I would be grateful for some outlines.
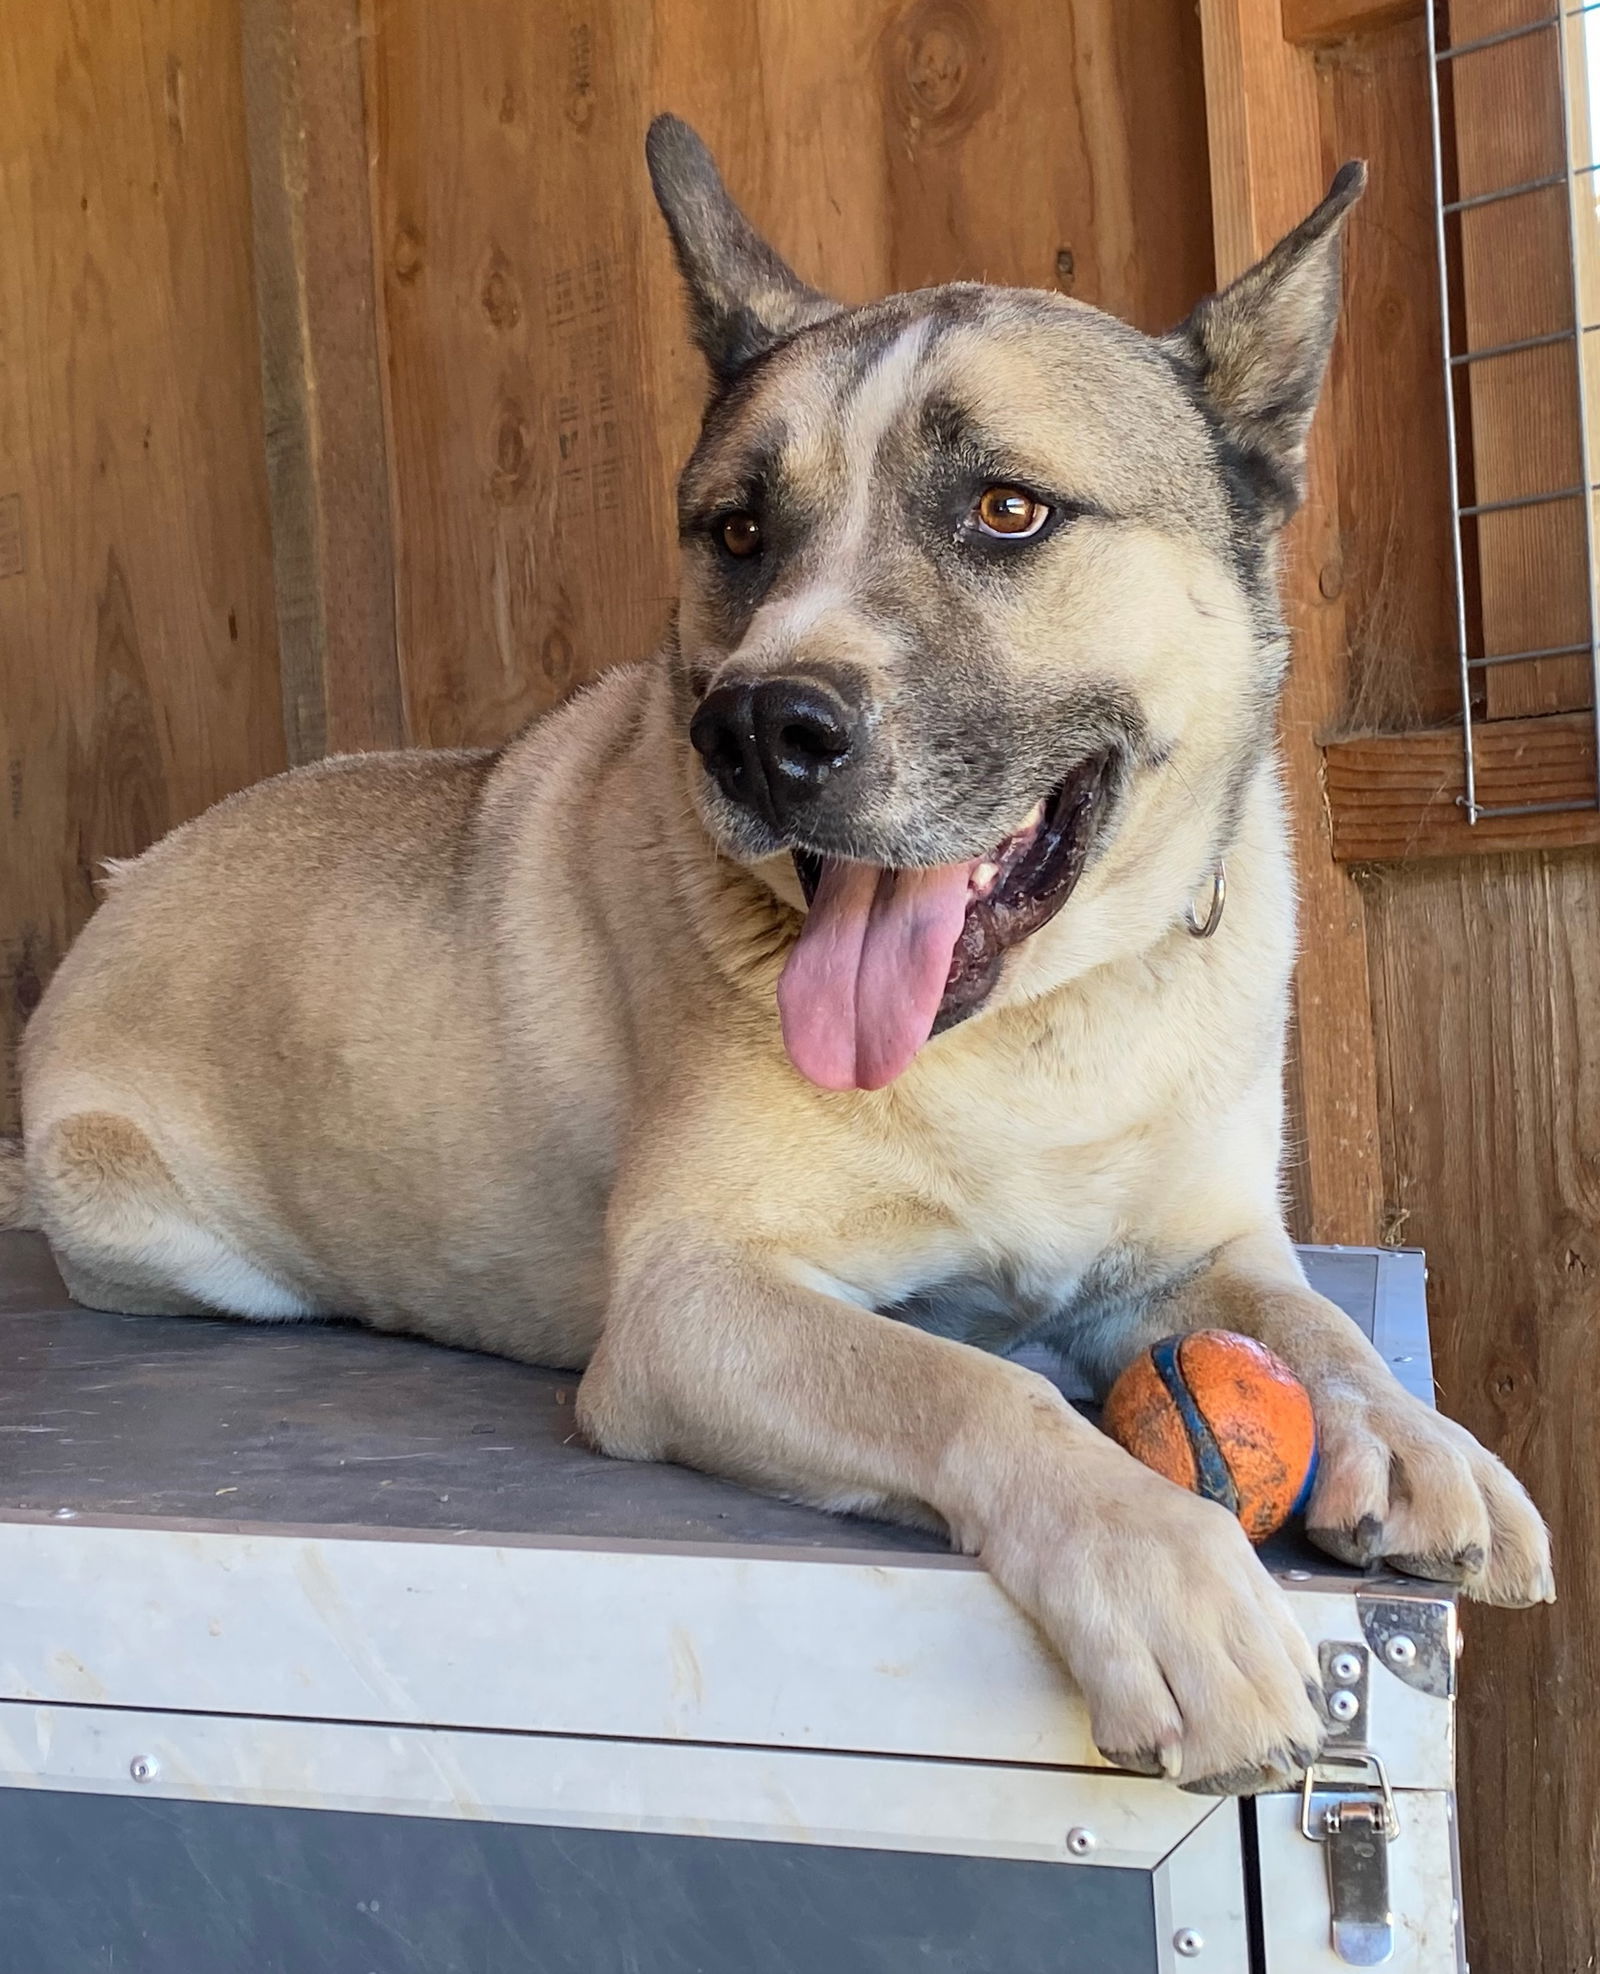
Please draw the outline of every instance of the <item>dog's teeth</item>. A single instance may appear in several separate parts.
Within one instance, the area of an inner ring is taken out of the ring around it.
[[[1017,834],[1022,834],[1036,829],[1043,823],[1045,812],[1045,802],[1042,797],[1029,812]]]
[[[971,889],[980,897],[987,895],[998,879],[999,873],[998,865],[991,861],[982,861],[975,867],[970,880]]]

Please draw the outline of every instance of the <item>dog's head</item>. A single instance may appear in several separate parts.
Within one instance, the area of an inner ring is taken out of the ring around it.
[[[1225,847],[1245,785],[1267,751],[1286,650],[1274,599],[1272,542],[1302,493],[1305,441],[1336,323],[1341,222],[1365,182],[1360,165],[1343,168],[1324,203],[1263,262],[1156,340],[1089,307],[1046,293],[959,283],[847,309],[806,286],[750,228],[693,131],[661,117],[647,143],[652,179],[673,238],[714,387],[700,439],[679,484],[683,579],[672,667],[702,821],[723,852],[753,867],[792,857],[810,908],[778,990],[786,1037],[797,1067],[828,1088],[877,1087],[897,1076],[929,1035],[1010,994],[1052,986],[1047,932],[1085,871],[1109,872],[1119,842],[1174,867],[1173,917]]]

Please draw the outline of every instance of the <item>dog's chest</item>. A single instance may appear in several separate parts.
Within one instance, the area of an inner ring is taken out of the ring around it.
[[[1007,1351],[1029,1340],[1061,1341],[1126,1325],[1182,1267],[1136,1210],[1144,1162],[1135,1146],[1126,1143],[1114,1149],[1012,1147],[999,1159],[980,1158],[961,1166],[950,1196],[954,1210],[927,1224],[921,1240],[913,1233],[893,1282],[883,1283],[875,1305],[899,1320],[987,1350]]]
[[[883,1212],[847,1217],[823,1265],[856,1298],[895,1318],[974,1346],[1001,1352],[1041,1338],[1094,1351],[1136,1323],[1160,1289],[1195,1265],[1192,1242],[1168,1210],[1176,1175],[1196,1161],[1195,1129],[1180,1105],[1151,1099],[1132,1063],[1120,1079],[1103,1061],[1093,1070],[1071,1061],[1057,1075],[962,1077],[912,1117],[897,1141],[903,1177],[888,1190]]]

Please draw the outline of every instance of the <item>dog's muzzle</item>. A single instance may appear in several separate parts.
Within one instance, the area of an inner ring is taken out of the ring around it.
[[[761,818],[780,836],[801,830],[825,789],[832,791],[855,762],[860,748],[861,714],[836,689],[812,678],[782,677],[758,681],[735,681],[718,686],[703,699],[690,724],[690,740],[725,798]]]

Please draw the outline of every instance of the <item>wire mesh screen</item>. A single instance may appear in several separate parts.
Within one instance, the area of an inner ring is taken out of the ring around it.
[[[1549,0],[1434,0],[1428,10],[1433,149],[1446,396],[1457,643],[1465,752],[1465,805],[1469,820],[1600,808],[1600,617],[1595,576],[1600,450],[1600,0],[1577,6]],[[1593,785],[1557,800],[1498,801],[1482,782],[1475,740],[1486,721],[1529,715],[1588,712],[1595,736]]]

